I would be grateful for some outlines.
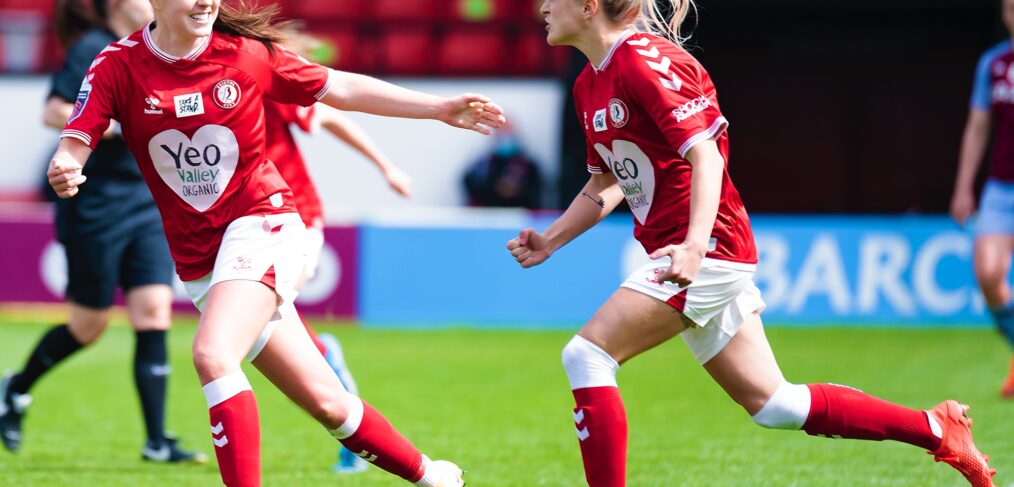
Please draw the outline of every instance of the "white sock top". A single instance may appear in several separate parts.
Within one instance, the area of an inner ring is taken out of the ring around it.
[[[349,406],[349,413],[344,423],[337,428],[329,431],[336,439],[341,440],[351,437],[359,428],[363,419],[364,413],[364,406],[362,401],[359,397],[349,394],[351,400]]]
[[[204,393],[206,397],[208,408],[210,409],[244,391],[253,389],[250,384],[244,373],[240,371],[220,377],[207,384],[202,387]]]

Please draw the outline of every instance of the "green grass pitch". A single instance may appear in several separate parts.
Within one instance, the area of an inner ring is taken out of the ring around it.
[[[572,402],[558,354],[572,332],[438,330],[434,331],[372,330],[317,322],[317,329],[338,335],[363,394],[428,456],[454,460],[466,469],[470,486],[580,486],[583,476],[571,415]],[[758,427],[712,383],[678,339],[627,363],[618,374],[630,419],[629,484],[635,486],[964,486],[960,474],[914,447],[900,444],[811,438],[800,432],[767,431]],[[900,403],[926,409],[949,397],[971,403],[977,441],[982,451],[992,454],[999,486],[1014,485],[1014,402],[1000,400],[996,394],[1010,357],[1001,340],[989,330],[809,329],[769,327],[768,334],[786,376],[796,383],[827,381],[851,385]],[[96,347],[81,352],[37,384],[25,426],[23,450],[15,456],[0,449],[0,486],[208,486],[220,483],[215,465],[177,467],[144,463],[139,460],[143,429],[131,374],[133,339],[126,326],[114,326]],[[336,459],[337,443],[253,370],[248,371],[261,408],[264,485],[333,486],[392,486],[409,485],[376,469],[355,476],[337,477],[328,470]],[[171,336],[172,365],[167,425],[190,446],[213,456],[205,405],[189,356],[194,320],[180,317]],[[50,319],[23,313],[0,313],[0,369],[18,368]]]

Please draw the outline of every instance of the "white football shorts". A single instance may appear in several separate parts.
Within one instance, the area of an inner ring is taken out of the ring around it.
[[[313,226],[307,227],[305,242],[305,250],[306,256],[302,274],[302,279],[307,282],[313,279],[317,272],[325,240],[322,225],[315,222]]]
[[[245,216],[234,221],[226,228],[212,272],[203,278],[183,283],[187,293],[197,308],[202,311],[210,288],[217,283],[232,280],[247,280],[263,282],[274,289],[283,302],[279,305],[293,302],[297,294],[296,284],[303,269],[305,245],[305,227],[297,213]]]
[[[670,282],[658,283],[653,281],[657,275],[667,270],[671,261],[668,256],[647,263],[636,270],[622,283],[622,287],[631,289],[668,303],[679,311],[696,325],[680,334],[700,364],[708,362],[724,348],[741,327],[746,317],[765,308],[765,304],[752,278],[756,269],[756,265],[731,262],[708,258],[703,259],[699,273],[693,282],[686,289]]]

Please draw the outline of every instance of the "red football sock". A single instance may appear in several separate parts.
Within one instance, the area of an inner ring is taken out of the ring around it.
[[[308,334],[322,356],[326,356],[326,349],[323,343],[319,338],[315,332],[302,317],[302,316],[297,314],[300,320],[304,326]]]
[[[392,425],[382,414],[363,401],[363,410],[360,424],[350,436],[338,439],[346,448],[384,470],[412,482],[417,482],[422,478],[424,471],[422,454],[404,437]],[[338,435],[343,426],[331,433]]]
[[[576,401],[574,416],[587,481],[590,487],[621,487],[625,485],[625,470],[628,428],[623,402],[617,387],[606,386],[576,389],[572,391]]]
[[[211,429],[220,472],[224,485],[231,487],[259,487],[261,483],[260,458],[260,434],[258,409],[252,390],[247,389],[210,408]]]
[[[934,434],[924,411],[915,410],[885,401],[849,387],[831,384],[810,384],[811,404],[809,415],[803,426],[804,431],[811,435],[882,441],[888,439],[915,445],[930,451],[935,451],[940,445],[941,439]]]

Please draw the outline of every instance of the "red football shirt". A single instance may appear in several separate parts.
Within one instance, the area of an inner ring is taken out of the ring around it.
[[[265,157],[273,162],[293,192],[295,204],[304,223],[309,227],[322,223],[322,207],[320,199],[305,162],[289,127],[295,125],[306,133],[314,130],[314,107],[304,107],[265,100],[266,142]]]
[[[112,118],[120,122],[124,138],[137,162],[161,213],[165,231],[181,280],[190,281],[210,274],[226,227],[241,216],[296,212],[291,192],[275,167],[264,155],[264,98],[286,103],[310,106],[328,91],[330,71],[278,46],[272,55],[262,42],[216,32],[190,54],[182,57],[171,56],[157,47],[150,36],[151,25],[125,39],[109,45],[95,59],[83,83],[73,113],[62,136],[78,138],[94,148]]]
[[[588,149],[588,170],[592,173],[613,172],[635,217],[635,237],[649,253],[666,245],[680,243],[686,238],[690,216],[691,165],[684,157],[694,144],[715,137],[724,160],[728,161],[727,121],[720,111],[714,85],[704,68],[685,50],[665,39],[649,34],[628,32],[620,38],[599,67],[588,65],[575,82],[574,93],[577,112],[584,126]],[[747,212],[726,170],[723,177],[718,213],[709,244],[707,257],[743,263],[757,263],[757,254]]]

